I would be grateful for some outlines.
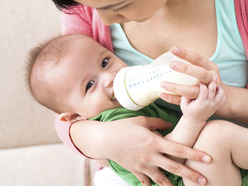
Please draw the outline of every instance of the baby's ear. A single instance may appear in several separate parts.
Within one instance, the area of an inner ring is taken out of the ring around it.
[[[62,121],[65,121],[73,123],[74,122],[82,120],[86,120],[87,118],[78,114],[74,112],[65,112],[67,113],[62,113],[59,115],[59,119]]]

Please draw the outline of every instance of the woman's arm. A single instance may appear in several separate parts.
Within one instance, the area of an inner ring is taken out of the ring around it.
[[[171,49],[172,53],[181,58],[188,61],[194,65],[185,64],[187,63],[173,62],[171,64],[171,68],[176,71],[185,73],[190,75],[198,79],[202,82],[208,85],[212,79],[215,74],[220,78],[219,85],[224,89],[226,96],[226,101],[218,110],[215,114],[215,116],[223,118],[232,120],[243,123],[248,124],[248,89],[244,88],[232,87],[225,84],[221,81],[218,68],[216,64],[201,56],[193,52],[188,51],[182,48],[175,47]],[[192,99],[196,98],[199,92],[199,87],[197,86],[190,87],[190,86],[179,85],[167,82],[164,82],[160,85],[167,90],[175,93]],[[176,96],[165,94],[161,94],[161,98],[166,101],[175,104],[179,104],[181,96]]]
[[[137,117],[135,118],[131,118],[115,121],[102,123],[95,121],[81,121],[76,123],[71,126],[70,133],[73,142],[81,152],[84,152],[87,156],[98,159],[111,159],[137,176],[140,181],[143,181],[144,185],[149,185],[149,177],[157,183],[164,183],[169,184],[169,183],[166,177],[158,168],[159,167],[163,169],[196,182],[204,176],[178,163],[171,160],[162,154],[166,154],[185,159],[191,159],[197,161],[205,161],[206,154],[192,149],[186,146],[175,143],[165,139],[162,137],[155,134],[150,130],[164,129],[169,127],[162,119],[143,117]]]

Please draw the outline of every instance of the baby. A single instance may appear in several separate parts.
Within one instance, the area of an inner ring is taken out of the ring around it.
[[[28,66],[28,85],[33,96],[38,102],[57,113],[62,121],[77,122],[88,119],[102,121],[111,121],[129,117],[144,116],[161,118],[172,123],[173,127],[169,130],[159,131],[158,135],[162,135],[168,139],[204,151],[212,156],[212,160],[211,164],[204,164],[197,162],[170,157],[170,158],[182,163],[206,176],[208,180],[208,185],[226,185],[234,186],[244,184],[248,184],[248,172],[238,168],[248,169],[248,129],[243,128],[226,121],[207,121],[225,101],[224,90],[217,85],[218,79],[215,75],[208,87],[200,83],[200,92],[196,100],[192,100],[182,97],[181,103],[181,107],[183,114],[178,122],[176,113],[168,109],[157,107],[154,103],[138,111],[131,111],[121,107],[121,106],[115,98],[113,88],[113,81],[116,74],[121,68],[126,67],[125,63],[112,53],[92,39],[82,34],[72,34],[55,38],[32,50]],[[136,177],[130,172],[109,159],[109,164],[118,175],[131,185],[142,185]],[[174,185],[195,185],[195,183],[164,171],[167,176]],[[199,180],[203,185],[207,180]],[[235,135],[234,139],[229,137]],[[152,181],[152,185],[157,185]]]

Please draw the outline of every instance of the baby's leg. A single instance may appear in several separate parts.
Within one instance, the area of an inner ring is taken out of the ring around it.
[[[209,154],[212,158],[212,162],[209,164],[205,164],[194,161],[187,160],[186,165],[197,171],[203,175],[208,179],[208,186],[212,185],[217,186],[241,186],[241,177],[240,172],[238,167],[245,169],[248,169],[248,129],[236,125],[226,121],[217,120],[208,122],[202,131],[198,138],[196,144],[195,142],[194,148],[200,150]],[[191,186],[198,185],[188,180],[184,179],[185,186]]]

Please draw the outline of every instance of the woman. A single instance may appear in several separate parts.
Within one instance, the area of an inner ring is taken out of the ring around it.
[[[91,0],[65,1],[53,0],[58,7],[69,9],[63,13],[63,33],[82,32],[92,37],[108,48],[112,50],[129,65],[144,64],[149,63],[158,56],[170,50],[176,55],[190,62],[193,66],[182,64],[178,62],[171,63],[172,69],[194,76],[207,85],[216,73],[221,80],[219,83],[225,91],[227,99],[224,105],[215,113],[216,117],[228,119],[244,124],[248,124],[248,90],[244,88],[247,83],[247,57],[236,21],[237,1],[229,0],[211,0],[207,1],[191,0]],[[205,178],[195,171],[178,164],[163,156],[163,154],[167,154],[199,161],[204,160],[205,154],[178,144],[173,143],[153,134],[150,130],[166,128],[166,124],[160,120],[151,118],[134,118],[119,121],[109,125],[102,125],[97,122],[79,122],[72,125],[57,123],[58,132],[64,142],[75,146],[87,156],[99,159],[109,158],[115,161],[135,174],[144,185],[149,185],[149,177],[159,184],[169,184],[168,180],[161,172],[158,167],[196,182],[204,179],[206,184]],[[167,90],[191,98],[195,98],[199,90],[197,86],[191,87],[164,82],[160,85]],[[180,96],[162,94],[161,98],[167,102],[174,104],[179,104]],[[178,110],[180,109],[159,100],[158,104]],[[111,144],[112,148],[105,148],[105,144]],[[101,24],[110,25],[110,28]],[[96,128],[99,132],[96,135]]]

